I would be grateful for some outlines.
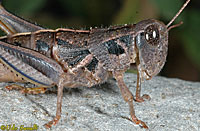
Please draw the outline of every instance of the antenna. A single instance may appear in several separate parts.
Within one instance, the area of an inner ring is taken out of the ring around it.
[[[167,25],[168,28],[180,14],[184,9],[190,1],[191,0],[187,0],[183,6],[182,7],[173,18]]]

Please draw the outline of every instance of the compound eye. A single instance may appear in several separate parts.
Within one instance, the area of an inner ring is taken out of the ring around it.
[[[158,27],[154,25],[152,25],[148,26],[145,30],[144,35],[145,33],[145,38],[148,44],[152,45],[153,46],[157,46],[159,43],[159,34]]]

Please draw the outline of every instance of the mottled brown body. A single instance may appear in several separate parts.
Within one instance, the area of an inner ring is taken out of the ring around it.
[[[6,87],[9,89],[18,88],[24,93],[30,93],[35,94],[45,92],[45,89],[56,85],[58,88],[56,117],[50,122],[46,124],[46,127],[50,127],[59,121],[61,114],[61,108],[63,91],[63,87],[73,88],[83,86],[90,87],[105,82],[109,77],[113,77],[116,79],[124,100],[129,104],[130,112],[133,122],[147,128],[146,124],[136,118],[133,106],[133,95],[126,86],[123,80],[123,75],[126,70],[129,69],[131,63],[136,63],[138,74],[135,100],[139,102],[145,101],[143,98],[149,98],[149,95],[140,96],[141,84],[142,79],[150,79],[159,73],[163,66],[166,60],[168,45],[168,32],[170,28],[159,21],[151,19],[142,21],[136,24],[125,25],[121,26],[113,26],[109,28],[101,29],[96,28],[88,30],[57,29],[55,30],[45,29],[27,22],[9,13],[2,7],[0,7],[0,28],[8,34],[7,36],[0,37],[0,81],[26,82],[30,82],[38,86],[35,90],[16,86]],[[183,7],[185,7],[189,0],[186,3]]]

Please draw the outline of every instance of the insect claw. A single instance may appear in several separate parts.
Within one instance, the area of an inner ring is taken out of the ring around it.
[[[142,97],[138,96],[135,97],[137,98],[133,99],[137,102],[144,102],[146,100],[150,100],[151,98],[148,94],[144,94]]]
[[[56,125],[60,119],[60,116],[56,116],[53,120],[49,122],[44,125],[46,127],[44,128],[48,128],[47,129],[52,127],[52,125]]]
[[[132,117],[132,121],[136,124],[142,127],[143,128],[148,129],[148,127],[145,123],[145,122],[142,121],[137,119],[136,117]]]

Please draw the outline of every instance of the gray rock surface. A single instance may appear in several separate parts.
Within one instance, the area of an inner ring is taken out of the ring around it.
[[[133,131],[141,131],[145,130],[130,121],[126,118],[130,118],[128,106],[123,100],[115,81],[111,80],[106,84],[105,84],[91,88],[87,88],[65,89],[64,93],[62,111],[62,116],[60,122],[49,130],[56,131]],[[149,126],[149,130],[156,131],[200,131],[200,83],[189,82],[176,79],[171,79],[160,77],[155,77],[151,80],[147,81],[142,84],[142,94],[149,94],[152,100],[141,103],[134,102],[137,117],[145,122]],[[34,95],[24,95],[17,91],[7,91],[4,87],[7,83],[0,83],[0,90],[0,130],[3,129],[7,125],[11,125],[19,128],[20,126],[29,127],[37,124],[39,131],[43,131],[47,130],[42,126],[52,119],[56,112],[56,102],[57,96],[56,91],[52,90],[44,94]],[[125,74],[125,82],[133,94],[135,94],[136,79],[136,75],[130,74]]]

